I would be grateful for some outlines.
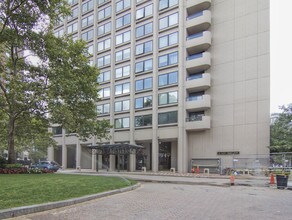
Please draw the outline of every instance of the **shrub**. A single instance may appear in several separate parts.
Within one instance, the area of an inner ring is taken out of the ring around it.
[[[5,168],[6,163],[7,163],[6,159],[0,156],[0,168]]]
[[[24,166],[21,164],[6,164],[6,168],[21,168]]]

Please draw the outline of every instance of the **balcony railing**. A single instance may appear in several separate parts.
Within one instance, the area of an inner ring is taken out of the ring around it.
[[[192,116],[188,118],[186,118],[186,122],[198,121],[202,121],[203,119],[203,115],[195,115],[197,116]]]
[[[203,78],[203,74],[195,74],[197,75],[190,76],[186,78],[187,81],[196,80],[194,79],[199,79]]]
[[[201,96],[194,96],[188,97],[187,96],[186,101],[190,101],[203,100],[203,95],[199,95]]]
[[[187,57],[186,59],[189,60],[197,59],[203,57],[203,53],[197,53],[199,54],[194,54]]]
[[[198,33],[194,34],[193,34],[187,37],[186,39],[189,40],[201,37],[203,36],[203,32]]]
[[[190,20],[201,16],[203,15],[203,11],[199,12],[198,12],[187,17],[186,20]]]

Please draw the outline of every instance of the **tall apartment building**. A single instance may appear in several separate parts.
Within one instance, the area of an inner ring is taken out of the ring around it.
[[[68,135],[60,128],[53,128],[59,147],[53,151],[51,147],[48,151],[48,157],[61,163],[65,168],[76,167],[95,169],[96,159],[102,164],[107,159],[102,156],[91,155],[87,148],[88,144],[107,143],[127,143],[141,145],[145,148],[144,166],[149,170],[158,171],[174,168],[180,172],[190,172],[192,158],[201,160],[220,159],[222,167],[231,167],[234,162],[234,155],[245,157],[252,155],[268,155],[269,137],[269,90],[270,86],[269,53],[269,0],[71,0],[72,14],[55,28],[55,35],[71,34],[74,39],[82,39],[88,42],[88,50],[91,55],[90,62],[100,68],[100,93],[101,101],[96,105],[100,114],[99,118],[109,119],[114,128],[110,130],[111,137],[109,141],[92,139],[82,143],[73,135]],[[123,155],[126,166],[136,161],[128,155]],[[115,169],[117,161],[115,157],[110,157],[111,169]],[[135,166],[131,166],[130,170],[135,170]]]

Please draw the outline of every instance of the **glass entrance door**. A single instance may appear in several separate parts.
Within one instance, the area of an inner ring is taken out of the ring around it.
[[[167,170],[169,171],[171,167],[171,142],[161,142],[159,145],[159,170]]]

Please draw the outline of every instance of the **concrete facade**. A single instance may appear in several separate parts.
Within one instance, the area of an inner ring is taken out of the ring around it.
[[[101,74],[100,80],[101,98],[97,108],[102,119],[109,119],[114,128],[110,130],[111,140],[89,140],[85,143],[80,143],[74,135],[66,136],[64,131],[54,136],[61,150],[56,154],[53,149],[49,149],[49,159],[59,160],[63,167],[80,168],[96,168],[96,159],[101,163],[101,158],[87,152],[86,145],[99,142],[110,143],[126,142],[145,146],[146,157],[144,163],[147,169],[155,171],[174,168],[179,172],[191,172],[191,158],[220,158],[222,167],[233,167],[233,151],[243,157],[268,155],[269,135],[270,72],[269,65],[269,0],[162,0],[158,1],[144,0],[124,0],[118,1],[104,0],[68,1],[72,4],[73,18],[67,18],[55,28],[56,35],[71,34],[74,39],[82,38],[88,41],[91,64],[99,67]],[[133,154],[128,156],[128,169],[135,170]],[[113,157],[110,169],[115,169]],[[218,155],[222,152],[231,155]]]

